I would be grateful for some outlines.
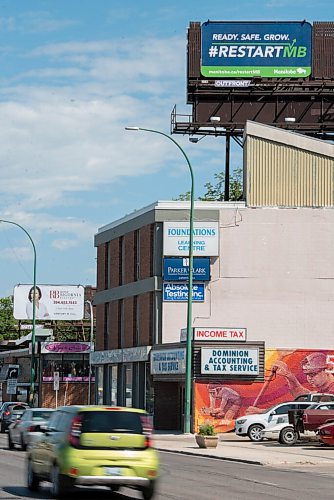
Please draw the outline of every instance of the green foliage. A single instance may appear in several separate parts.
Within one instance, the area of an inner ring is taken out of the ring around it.
[[[226,172],[222,171],[214,175],[215,183],[209,182],[205,184],[206,191],[204,195],[198,197],[198,200],[205,201],[224,201],[225,179],[225,173]],[[237,201],[241,199],[243,194],[243,173],[242,168],[238,168],[233,171],[230,177],[230,191],[229,195],[230,201]],[[176,199],[176,201],[190,201],[190,191],[187,192],[179,195]]]
[[[13,297],[7,297],[5,298],[0,298],[0,341],[5,340],[17,339],[19,337],[18,330],[18,326],[16,321],[13,316]]]
[[[209,423],[200,424],[198,433],[199,435],[208,436],[215,436],[216,434],[215,430],[214,429],[214,425],[213,425]]]

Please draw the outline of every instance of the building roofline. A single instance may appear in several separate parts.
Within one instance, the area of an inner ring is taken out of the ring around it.
[[[190,210],[190,202],[188,201],[159,200],[151,204],[141,208],[125,216],[99,228],[97,234],[107,231],[141,216],[154,210]],[[206,201],[195,201],[194,206],[195,210],[205,209],[206,210],[215,210],[225,208],[231,208],[235,207],[244,208],[246,203],[243,201],[234,202]]]
[[[289,147],[293,147],[317,154],[332,158],[334,157],[334,145],[323,140],[310,137],[294,131],[290,131],[252,121],[247,121],[244,134],[245,138],[248,136],[258,137],[258,138],[272,141]]]

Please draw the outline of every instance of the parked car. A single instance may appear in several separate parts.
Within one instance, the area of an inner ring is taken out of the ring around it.
[[[63,495],[67,489],[77,485],[102,485],[109,486],[112,491],[116,491],[122,486],[132,487],[141,491],[144,499],[150,499],[154,496],[159,470],[158,454],[152,445],[152,437],[148,427],[149,418],[147,413],[143,410],[132,408],[97,406],[64,406],[53,412],[44,435],[27,450],[27,486],[32,491],[37,490],[41,481],[45,480],[51,482],[51,493],[53,497],[57,498]]]
[[[334,422],[330,422],[332,423],[328,423],[321,426],[317,429],[316,434],[319,440],[323,442],[325,444],[330,446],[334,446]]]
[[[15,445],[19,445],[22,450],[26,450],[27,446],[31,444],[43,434],[43,425],[46,429],[49,418],[54,410],[46,408],[30,408],[25,411],[21,417],[10,424],[8,430],[8,448],[13,449]]]
[[[26,403],[16,402],[4,402],[0,412],[0,433],[5,433],[9,426],[17,417],[17,415],[21,415],[29,407]]]
[[[306,408],[310,406],[310,402],[297,402],[287,402],[278,404],[257,414],[251,414],[238,418],[235,425],[235,433],[239,436],[248,436],[253,442],[258,442],[263,440],[262,431],[264,428],[277,422],[282,415],[288,415],[288,410]]]
[[[320,402],[328,402],[333,401],[334,403],[334,394],[326,393],[304,393],[296,397],[294,401],[301,401]]]
[[[289,446],[293,445],[300,439],[311,439],[315,438],[314,429],[310,430],[311,429],[302,429],[298,431],[293,426],[289,421],[289,415],[284,415],[285,419],[280,419],[276,424],[270,425],[262,430],[262,436],[264,439],[275,440],[279,441],[279,443]],[[329,402],[327,403],[314,403],[309,406],[306,410],[297,410],[301,413],[308,414],[310,410],[318,410],[323,411],[330,410],[334,410],[334,402]]]

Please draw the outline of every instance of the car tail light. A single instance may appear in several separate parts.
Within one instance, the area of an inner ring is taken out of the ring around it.
[[[29,426],[27,430],[29,431],[27,432],[35,432],[39,426],[34,425],[30,425],[32,426]]]
[[[8,410],[4,412],[4,416],[6,416],[10,415],[10,410],[9,412]]]
[[[308,423],[308,418],[306,413],[304,413],[302,417],[304,423]]]
[[[72,421],[71,423],[71,427],[70,432],[68,438],[69,443],[73,446],[76,447],[80,445],[80,439],[82,424],[82,418],[79,416],[75,416]]]
[[[145,440],[144,444],[145,448],[152,448],[153,446],[153,439],[151,435],[145,435]]]

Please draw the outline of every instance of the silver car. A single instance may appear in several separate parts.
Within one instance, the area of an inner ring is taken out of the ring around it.
[[[31,444],[42,435],[42,429],[47,426],[48,421],[51,415],[54,410],[47,408],[29,408],[24,413],[24,414],[10,425],[8,431],[8,448],[13,449],[15,445],[19,445],[22,450],[26,450],[27,446]]]

